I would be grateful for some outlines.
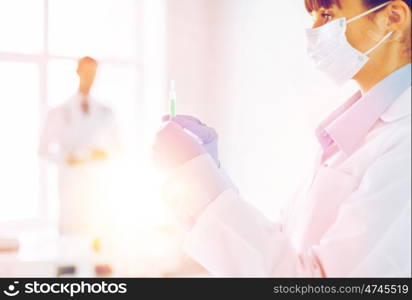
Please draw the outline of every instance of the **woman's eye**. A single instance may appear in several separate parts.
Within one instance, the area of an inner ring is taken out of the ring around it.
[[[332,15],[328,13],[322,13],[321,16],[322,18],[327,20],[328,21],[332,19]]]

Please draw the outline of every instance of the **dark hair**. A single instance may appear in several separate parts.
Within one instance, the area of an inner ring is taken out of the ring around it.
[[[305,0],[305,6],[308,12],[313,12],[311,11],[317,10],[322,7],[327,9],[334,5],[336,5],[341,8],[340,1],[338,0]],[[364,4],[367,8],[370,8],[375,7],[384,3],[388,1],[386,0],[362,0]],[[411,9],[411,4],[412,0],[403,0]]]
[[[364,3],[366,7],[370,8],[375,7],[384,3],[388,1],[386,0],[363,0]],[[411,8],[411,4],[412,0],[403,0],[409,7],[410,8]]]
[[[340,2],[339,0],[305,0],[305,4],[306,10],[310,13],[319,9],[320,8],[324,8],[328,9],[334,5],[336,5],[339,7],[341,7]]]

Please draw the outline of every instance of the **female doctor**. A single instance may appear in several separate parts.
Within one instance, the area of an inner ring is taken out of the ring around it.
[[[243,200],[220,166],[217,153],[217,136],[215,131],[193,117],[180,115],[173,118],[164,117],[165,124],[157,134],[153,150],[156,163],[169,173],[164,189],[168,203],[188,230],[183,244],[185,252],[215,276],[320,277],[411,277],[411,33],[411,0],[305,0],[306,8],[314,17],[313,27],[307,30],[309,56],[315,61],[316,65],[339,85],[353,78],[361,89],[319,125],[316,135],[320,145],[314,171],[285,211],[281,223],[272,223],[255,208]]]

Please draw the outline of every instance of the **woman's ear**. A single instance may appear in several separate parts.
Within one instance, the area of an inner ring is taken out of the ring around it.
[[[409,6],[405,2],[401,0],[394,0],[388,6],[385,11],[387,15],[388,24],[387,24],[389,31],[402,31],[406,30],[410,27],[411,21],[411,14]]]

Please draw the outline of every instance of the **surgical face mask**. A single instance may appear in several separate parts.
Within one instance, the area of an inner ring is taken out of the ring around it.
[[[389,4],[392,1],[388,1],[359,15],[348,20],[344,17],[334,20],[320,27],[307,29],[306,33],[308,41],[308,55],[315,63],[317,68],[322,71],[338,85],[342,85],[354,77],[363,67],[369,59],[368,55],[376,49],[389,38],[393,31],[384,36],[377,44],[367,51],[363,53],[351,46],[347,39],[345,32],[348,24],[365,16]]]

